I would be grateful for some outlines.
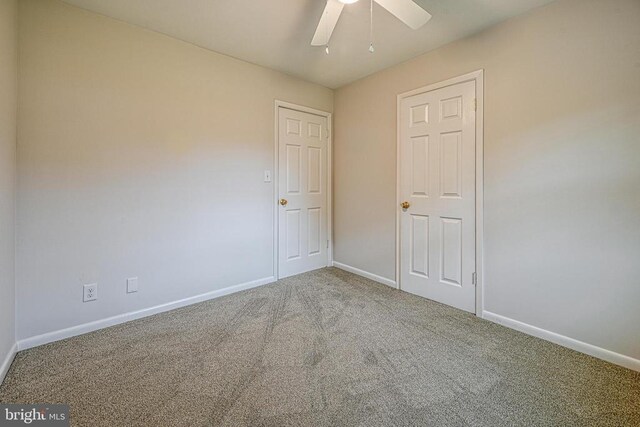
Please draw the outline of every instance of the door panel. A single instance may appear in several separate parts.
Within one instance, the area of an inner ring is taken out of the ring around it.
[[[441,221],[442,228],[441,251],[441,281],[450,284],[460,286],[461,282],[462,248],[462,220],[453,218],[442,218]]]
[[[296,194],[300,192],[300,179],[301,165],[300,152],[301,148],[300,145],[287,144],[286,149],[286,195]]]
[[[292,119],[293,118],[290,118],[286,119],[286,131],[287,135],[300,135],[300,128],[301,124],[300,120]]]
[[[461,132],[454,132],[441,135],[441,160],[440,169],[441,197],[461,197],[461,136]]]
[[[315,208],[308,208],[308,255],[316,255],[320,254],[321,249],[322,229],[322,222],[321,207]]]
[[[422,215],[411,215],[411,242],[410,246],[411,254],[411,266],[410,270],[412,274],[428,278],[429,274],[429,217]]]
[[[401,100],[400,107],[400,198],[411,205],[406,209],[400,209],[400,280],[402,289],[467,311],[475,312],[475,288],[472,279],[475,268],[475,106],[475,81],[470,81],[415,95]]]
[[[278,137],[279,153],[279,199],[286,200],[286,204],[278,204],[279,215],[278,274],[281,278],[327,266],[328,261],[327,208],[327,154],[328,142],[327,119],[324,117],[280,107],[278,111],[279,132]]]
[[[301,241],[300,230],[300,209],[291,209],[286,211],[286,235],[287,249],[286,254],[287,260],[291,260],[300,258],[300,246]]]
[[[419,136],[411,139],[412,145],[411,149],[412,149],[411,179],[412,189],[411,194],[415,197],[428,197],[429,179],[429,154],[428,145],[429,141],[428,136]]]
[[[410,106],[410,127],[415,127],[424,124],[428,123],[429,113],[429,104],[419,104],[421,105]]]
[[[322,167],[322,152],[321,148],[311,147],[308,148],[308,192],[310,193],[319,194],[321,190],[321,185],[322,175],[321,171]]]

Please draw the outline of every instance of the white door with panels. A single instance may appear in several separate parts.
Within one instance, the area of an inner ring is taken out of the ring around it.
[[[400,166],[400,282],[403,290],[467,311],[475,313],[476,231],[475,207],[476,187],[475,171],[476,149],[476,81],[467,81],[401,99],[399,120]]]
[[[309,113],[279,107],[278,118],[279,211],[278,276],[282,278],[327,266],[328,262],[327,161],[328,147],[328,135],[327,118]]]

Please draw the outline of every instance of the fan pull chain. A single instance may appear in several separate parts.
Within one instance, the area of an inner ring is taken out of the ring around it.
[[[369,52],[374,54],[375,50],[373,43],[373,0],[371,0],[370,3],[370,41]]]
[[[325,33],[327,38],[325,47],[325,51],[326,55],[329,55],[329,45],[328,26],[328,19],[325,19]],[[328,17],[328,11],[324,14]]]

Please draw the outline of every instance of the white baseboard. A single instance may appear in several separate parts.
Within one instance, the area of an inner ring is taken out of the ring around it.
[[[395,280],[388,279],[360,269],[344,264],[339,262],[333,261],[333,266],[342,270],[347,271],[352,273],[372,280],[385,285],[395,288],[398,288]]]
[[[482,317],[487,320],[554,343],[577,351],[609,362],[618,365],[640,372],[640,360],[627,356],[577,340],[512,319],[487,311],[483,311]]]
[[[94,331],[119,324],[190,305],[249,289],[275,282],[275,278],[272,276],[241,284],[228,287],[175,301],[132,312],[126,313],[55,331],[19,340],[17,344],[19,350],[24,350],[41,345]]]
[[[16,342],[14,343],[0,366],[0,385],[3,382],[6,375],[17,352],[18,347]]]

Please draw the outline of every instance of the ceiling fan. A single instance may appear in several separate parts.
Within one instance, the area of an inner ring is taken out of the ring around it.
[[[411,0],[373,0],[408,26],[414,30],[419,28],[431,19],[431,15]],[[357,2],[359,0],[327,0],[325,8],[311,43],[312,46],[328,46],[330,38],[345,5]]]

